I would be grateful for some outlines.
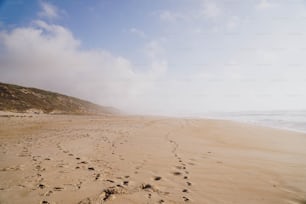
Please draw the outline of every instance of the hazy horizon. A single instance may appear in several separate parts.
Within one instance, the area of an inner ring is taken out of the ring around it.
[[[306,41],[306,2],[301,0],[286,1],[260,0],[249,1],[235,0],[172,0],[142,1],[138,0],[118,1],[97,0],[87,1],[63,1],[41,0],[25,1],[0,1],[0,81],[54,91],[91,101],[100,105],[111,106],[132,113],[174,115],[201,113],[216,111],[306,110],[306,71],[305,67]]]

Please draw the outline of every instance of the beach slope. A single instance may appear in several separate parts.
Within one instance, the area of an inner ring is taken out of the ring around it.
[[[163,203],[270,203],[305,203],[306,197],[306,134],[259,127],[227,121],[209,120],[180,119],[156,117],[110,116],[85,116],[34,114],[1,114],[0,123],[0,203]]]

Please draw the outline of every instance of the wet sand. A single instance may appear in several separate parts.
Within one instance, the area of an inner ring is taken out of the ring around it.
[[[260,127],[232,122],[216,120],[177,119],[173,118],[113,116],[80,116],[16,114],[8,115],[0,113],[0,203],[163,203],[273,203],[277,204],[286,203],[306,203],[306,134]]]

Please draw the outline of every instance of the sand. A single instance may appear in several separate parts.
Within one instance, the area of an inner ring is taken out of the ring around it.
[[[1,112],[0,123],[0,203],[163,203],[270,203],[280,204],[285,203],[306,203],[306,134],[254,126],[227,121],[130,116],[78,116],[15,114],[7,115]]]

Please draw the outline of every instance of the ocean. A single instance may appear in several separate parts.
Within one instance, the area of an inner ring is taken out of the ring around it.
[[[301,132],[306,133],[306,110],[298,111],[291,111],[285,110],[287,111],[253,111],[231,112],[220,112],[208,113],[204,114],[204,118],[221,119],[230,120],[239,122],[248,123],[264,126],[283,129]]]

